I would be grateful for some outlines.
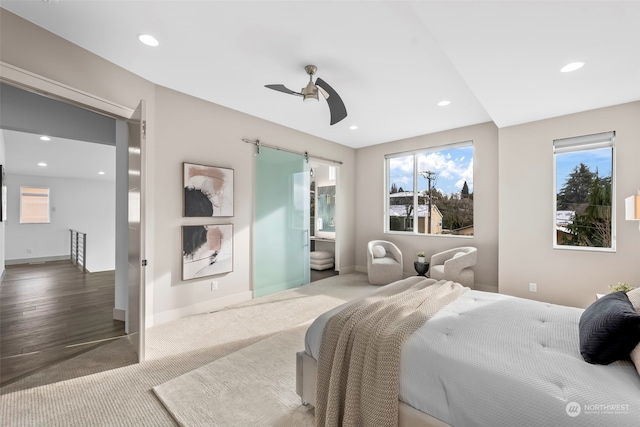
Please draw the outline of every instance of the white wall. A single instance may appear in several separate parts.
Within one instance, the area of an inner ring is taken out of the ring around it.
[[[495,125],[491,122],[358,149],[356,155],[356,168],[358,172],[356,183],[356,263],[359,271],[366,271],[366,245],[370,240],[381,239],[393,242],[399,247],[403,254],[403,270],[405,275],[416,275],[413,264],[417,259],[415,253],[420,250],[425,250],[427,259],[435,253],[458,246],[473,246],[478,248],[478,264],[474,267],[476,284],[480,288],[489,290],[497,289],[498,279],[498,166],[498,131]],[[385,164],[385,154],[389,154],[466,141],[473,141],[474,155],[474,236],[469,238],[437,235],[418,235],[384,234],[384,202],[386,185],[384,176]]]
[[[6,235],[5,248],[7,261],[27,261],[34,258],[70,256],[70,228],[87,234],[87,269],[92,272],[111,270],[115,269],[115,183],[110,181],[86,180],[7,174],[8,192],[8,216],[6,224]],[[20,186],[50,187],[50,224],[19,224],[20,208]]]
[[[640,286],[640,232],[636,221],[624,221],[624,198],[636,193],[640,185],[640,102],[631,103],[504,128],[499,130],[499,196],[500,210],[499,245],[500,249],[499,270],[499,292],[534,299],[584,308],[594,301],[596,293],[607,293],[609,285],[621,281]],[[615,253],[553,249],[554,215],[553,140],[608,131],[616,131],[615,206],[616,210],[617,248]],[[538,293],[528,291],[530,281],[537,283]]]

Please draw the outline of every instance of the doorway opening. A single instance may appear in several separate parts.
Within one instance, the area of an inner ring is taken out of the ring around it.
[[[7,265],[1,289],[6,296],[10,287],[19,287],[21,301],[15,301],[14,311],[22,308],[32,322],[9,325],[11,310],[5,307],[8,298],[3,298],[2,317],[3,353],[1,382],[3,386],[54,365],[89,351],[93,353],[104,346],[124,345],[117,353],[128,356],[126,364],[137,363],[139,359],[131,334],[125,335],[128,299],[127,260],[127,161],[127,119],[98,113],[78,102],[67,103],[64,96],[47,97],[18,87],[2,83],[2,122],[3,144],[12,144],[6,133],[23,134],[36,138],[50,135],[48,142],[59,140],[77,144],[76,149],[65,153],[50,150],[52,166],[61,159],[75,158],[75,162],[65,167],[67,174],[77,172],[92,164],[90,155],[78,155],[79,146],[111,149],[111,155],[102,154],[97,157],[111,157],[111,166],[98,168],[95,173],[99,180],[108,174],[112,177],[109,197],[103,193],[104,186],[97,188],[97,180],[91,183],[79,176],[40,176],[36,173],[19,173],[19,160],[12,149],[5,152],[9,181],[14,180],[16,185],[26,177],[40,180],[46,187],[57,186],[51,193],[52,220],[45,224],[35,224],[36,243],[29,244],[24,256],[2,251]],[[101,208],[112,212],[111,218],[96,229],[106,229],[111,238],[109,243],[98,231],[87,234],[87,273],[82,272],[69,260],[64,260],[66,252],[71,252],[69,228],[85,228],[92,220],[101,221],[82,209],[82,204],[109,203]],[[6,238],[25,231],[25,224],[20,223],[19,199],[13,197],[8,210],[13,212],[2,226]],[[30,150],[27,162],[46,164],[39,157],[45,150]],[[52,229],[60,235],[52,245],[38,246]],[[124,268],[113,259],[124,248]],[[118,364],[104,363],[98,371],[122,366],[122,360]],[[74,372],[65,372],[63,379],[56,373],[57,381],[75,376]],[[116,188],[115,175],[124,186],[124,193]],[[12,328],[20,332],[12,336],[3,332]],[[3,354],[8,347],[16,354]],[[45,295],[38,295],[38,290],[46,289]],[[83,190],[73,187],[83,182]],[[73,210],[66,209],[76,201]],[[38,320],[38,327],[34,327],[34,319]],[[35,288],[35,293],[24,292]]]
[[[310,163],[310,185],[309,189],[310,207],[310,278],[311,282],[319,280],[339,274],[337,266],[336,236],[337,226],[337,213],[336,192],[339,166],[312,159]]]

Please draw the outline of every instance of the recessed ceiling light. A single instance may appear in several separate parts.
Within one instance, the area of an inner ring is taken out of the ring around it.
[[[350,128],[348,129],[354,130],[358,129],[358,126],[356,125],[352,125],[348,127]]]
[[[143,44],[154,47],[159,45],[159,44],[158,40],[154,37],[148,34],[138,34],[138,38]]]
[[[99,171],[98,174],[101,175],[105,175],[105,172],[103,171]]]
[[[565,73],[574,71],[583,67],[586,64],[583,62],[573,62],[566,65],[559,70],[564,73]]]
[[[46,136],[42,136],[41,135],[40,140],[45,141],[50,141],[51,139],[50,137]]]
[[[443,100],[441,101],[436,105],[441,106],[446,106],[450,104],[451,102],[447,100]]]
[[[46,163],[42,162],[41,162],[37,164],[38,166],[42,167],[46,167],[47,165]]]

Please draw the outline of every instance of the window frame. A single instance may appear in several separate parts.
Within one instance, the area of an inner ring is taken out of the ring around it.
[[[384,155],[384,184],[383,188],[384,208],[383,218],[384,222],[383,233],[391,235],[416,236],[424,237],[428,236],[442,238],[452,238],[473,239],[475,236],[475,230],[473,235],[440,234],[430,233],[421,233],[416,230],[416,224],[418,224],[418,209],[414,209],[412,220],[412,231],[390,230],[390,160],[395,158],[413,156],[413,207],[418,206],[419,191],[417,191],[418,185],[418,156],[422,155],[451,149],[468,147],[472,148],[473,158],[475,161],[475,146],[472,139],[464,141],[439,145],[400,152],[390,153]],[[475,228],[475,199],[473,205],[473,223]],[[475,184],[475,164],[474,162],[473,175]]]
[[[51,190],[49,187],[35,186],[20,186],[20,207],[19,224],[51,224]],[[23,215],[23,211],[24,199],[25,196],[38,197],[46,197],[47,215],[47,221],[26,221]],[[32,189],[45,190],[47,191],[46,195],[29,194],[24,192],[28,189]]]
[[[616,162],[616,135],[615,131],[604,132],[573,137],[554,139],[552,144],[553,164],[553,178],[552,182],[553,188],[552,195],[553,199],[552,204],[553,225],[552,230],[552,246],[554,250],[585,251],[615,253],[616,249],[617,236],[616,231]],[[557,154],[594,150],[611,147],[611,247],[559,245],[557,241],[557,162]]]

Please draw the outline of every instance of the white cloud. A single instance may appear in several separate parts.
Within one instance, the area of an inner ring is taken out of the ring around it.
[[[406,185],[406,184],[411,182],[412,180],[407,176],[400,176],[402,177],[397,177],[393,179],[393,182],[398,183],[402,183]]]
[[[467,166],[465,170],[460,170],[460,177],[455,185],[455,186],[461,190],[466,180],[470,192],[473,192],[473,159],[471,159]]]
[[[419,171],[430,171],[435,172],[438,178],[442,178],[448,180],[456,180],[455,186],[461,190],[464,182],[466,180],[471,189],[473,182],[473,159],[467,162],[464,156],[454,159],[448,154],[446,155],[436,152],[418,157],[418,167]]]
[[[405,157],[399,157],[390,159],[390,170],[395,172],[396,171],[409,172],[413,172],[413,156],[407,156]]]
[[[466,181],[471,192],[473,191],[473,156],[467,147],[463,151],[451,150],[427,153],[417,156],[417,168],[418,172],[428,171],[435,172],[436,176],[436,180],[432,181],[432,185],[437,186],[444,193],[459,192],[462,188],[465,181]],[[392,177],[392,182],[396,182],[396,185],[401,182],[404,186],[412,184],[413,170],[413,156],[404,156],[391,159],[390,166]],[[422,188],[426,181],[423,176],[418,176],[419,188]],[[460,154],[460,157],[454,157],[455,154]]]

